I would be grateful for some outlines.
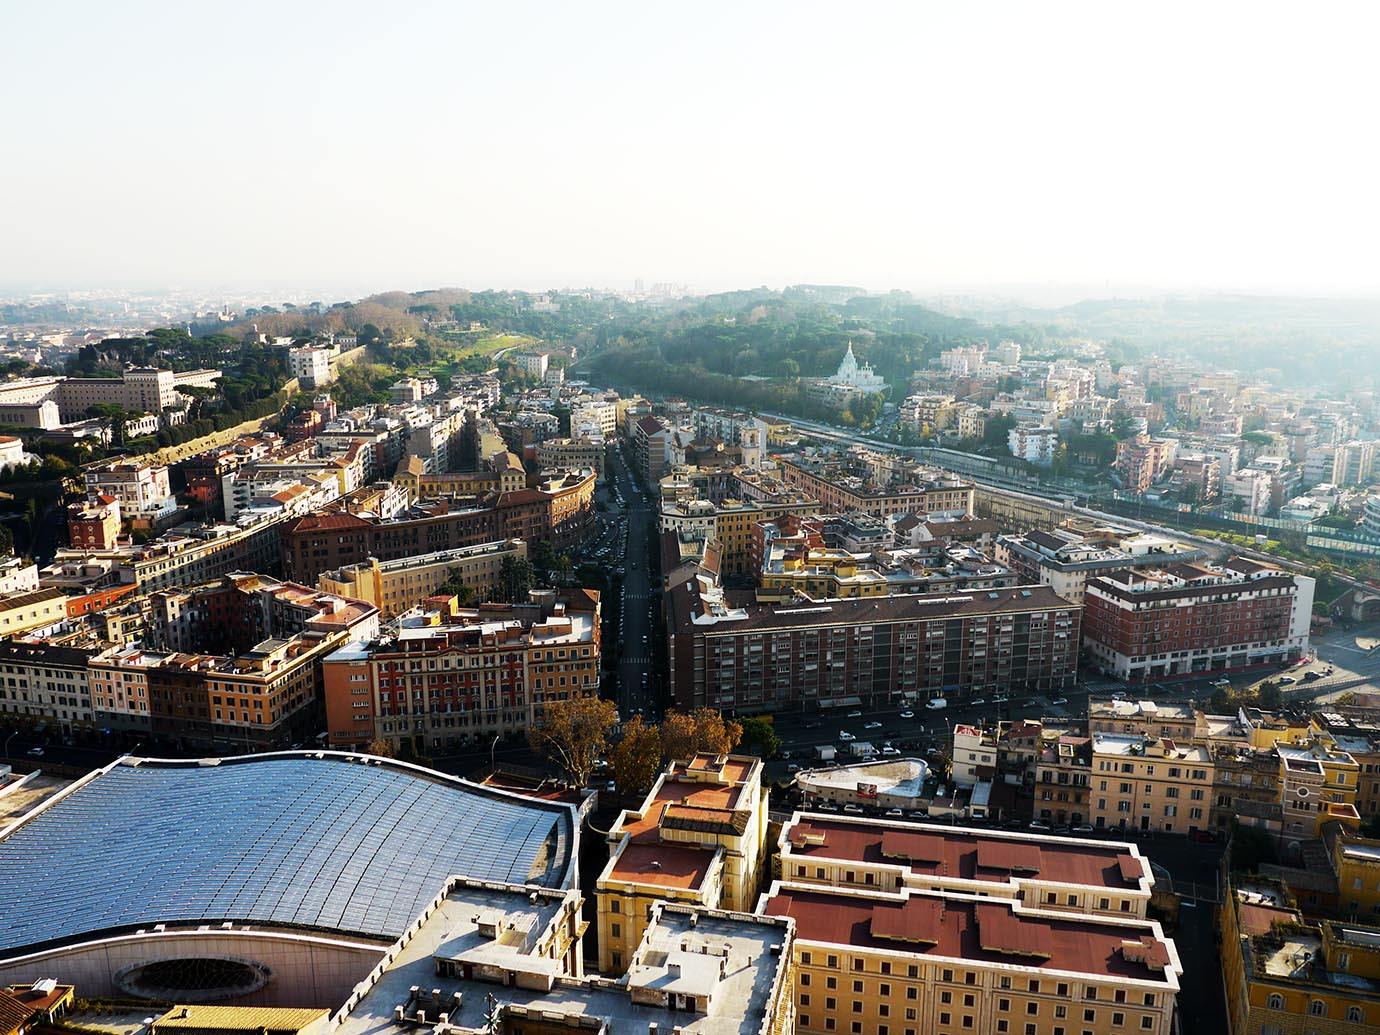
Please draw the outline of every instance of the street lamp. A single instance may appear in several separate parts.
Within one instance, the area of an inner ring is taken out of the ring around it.
[[[500,733],[496,733],[491,742],[491,746],[490,750],[491,760],[490,775],[492,776],[496,768],[495,755],[495,749],[501,735]]]
[[[10,744],[19,731],[17,729],[8,736],[5,742],[4,756],[7,760],[10,757],[9,752],[9,748]]]

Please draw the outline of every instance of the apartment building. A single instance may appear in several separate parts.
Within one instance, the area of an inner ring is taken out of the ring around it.
[[[107,496],[118,500],[122,517],[140,527],[153,527],[172,516],[178,507],[170,488],[168,470],[166,466],[134,461],[115,460],[86,470],[84,477],[87,496]]]
[[[67,505],[66,512],[69,545],[74,549],[110,550],[116,548],[121,528],[121,509],[119,499],[106,495],[95,495],[82,502]]]
[[[1182,966],[1175,947],[1157,922],[1128,917],[1045,911],[1028,902],[958,892],[833,888],[781,880],[764,895],[758,913],[791,917],[797,926],[794,952],[796,1031],[804,1035],[968,1035],[979,1032],[1067,1035],[1078,1032],[1143,1032],[1166,1035],[1172,1031]],[[1020,848],[996,858],[996,870],[1009,872],[1024,865]]]
[[[1380,1028],[1380,929],[1358,923],[1304,918],[1283,885],[1258,877],[1229,887],[1227,900],[1219,911],[1221,959],[1231,1035],[1283,1035],[1296,1032],[1368,1032]]]
[[[781,879],[795,884],[895,893],[904,890],[982,895],[1054,911],[1145,919],[1155,881],[1149,862],[1134,844],[1085,839],[796,811],[783,826],[778,843]]]
[[[786,705],[808,708],[853,705],[880,707],[903,701],[1011,689],[1050,690],[1071,684],[1078,658],[1079,611],[1045,587],[1021,587],[972,593],[895,595],[787,606],[759,604],[748,594],[722,591],[714,577],[703,572],[671,587],[668,597],[671,686],[676,706],[686,710],[702,706],[750,711]]]
[[[60,623],[67,617],[66,596],[62,590],[53,588],[41,588],[0,594],[0,636],[12,636],[32,630],[46,628]]]
[[[1090,698],[1088,704],[1088,732],[1093,733],[1115,733],[1145,737],[1165,738],[1185,743],[1194,742],[1199,734],[1199,712],[1189,704],[1165,704],[1152,701],[1098,700]]]
[[[975,489],[972,483],[937,469],[914,469],[909,483],[893,486],[876,486],[858,478],[842,474],[831,466],[797,455],[777,458],[781,479],[784,484],[819,502],[823,512],[861,511],[882,519],[895,513],[972,515]]]
[[[9,726],[12,720],[51,729],[65,736],[95,729],[87,665],[93,650],[63,645],[10,639],[0,642],[0,726]]]
[[[404,745],[429,750],[488,744],[495,736],[524,733],[545,701],[597,694],[600,680],[600,602],[596,591],[575,589],[561,595],[545,590],[533,591],[530,603],[418,609],[400,617],[396,631],[368,641],[353,642],[324,659],[323,674],[329,744],[340,749],[358,750],[379,739],[401,751]]]
[[[1177,563],[1158,569],[1116,571],[1090,579],[1086,586],[1083,631],[1084,644],[1094,663],[1121,680],[1140,681],[1282,663],[1302,657],[1307,651],[1315,580],[1245,558],[1233,558],[1216,566]]]
[[[1058,450],[1059,440],[1057,429],[1040,425],[1020,424],[1008,432],[1008,451],[1016,458],[1038,466],[1051,466]]]
[[[997,536],[993,554],[998,562],[1010,568],[1023,585],[1038,583],[1050,586],[1059,596],[1075,604],[1083,604],[1087,579],[1116,571],[1198,559],[1203,551],[1155,534],[1118,526],[1069,521],[1053,529]]]
[[[958,724],[953,727],[950,771],[952,782],[957,786],[971,789],[981,780],[989,780],[996,774],[998,748],[996,732],[967,724]]]
[[[1035,800],[1033,810],[1037,818],[1053,824],[1083,825],[1089,822],[1091,792],[1092,742],[1090,737],[1062,734],[1050,740],[1041,739],[1038,755],[1033,766]]]
[[[502,598],[507,590],[502,578],[505,562],[527,558],[526,544],[519,540],[505,540],[464,548],[383,562],[373,559],[320,574],[316,584],[322,591],[366,601],[377,607],[385,617],[397,616],[415,608],[434,595],[443,584],[457,579],[472,591],[469,601],[486,601]]]
[[[601,973],[622,974],[645,933],[651,905],[660,900],[739,912],[751,912],[758,896],[766,857],[768,799],[761,786],[762,762],[754,757],[700,753],[687,760],[673,761],[658,778],[639,809],[623,811],[609,831],[610,859],[596,882],[598,938]]]
[[[546,539],[559,551],[582,541],[593,515],[594,472],[588,469],[576,472],[556,472],[539,480],[538,487],[468,498],[442,498],[423,501],[390,520],[371,514],[348,513],[338,507],[288,520],[281,525],[280,544],[284,573],[296,581],[312,584],[324,573],[375,559],[384,562],[518,538],[529,544]]]
[[[1138,735],[1093,733],[1089,801],[1089,821],[1097,828],[1185,833],[1208,829],[1214,766],[1211,752],[1206,747]]]
[[[276,569],[281,555],[278,517],[267,517],[242,526],[227,524],[180,526],[147,543],[102,550],[58,548],[54,564],[43,571],[57,573],[68,568],[101,567],[115,572],[115,582],[137,585],[142,593],[209,581],[234,571],[271,571]]]
[[[479,470],[462,472],[430,472],[414,469],[399,469],[393,476],[394,483],[404,487],[414,499],[436,496],[469,496],[491,492],[500,493],[520,491],[526,487],[527,475],[520,458],[505,448],[483,459]]]
[[[1350,754],[1324,739],[1316,737],[1304,744],[1276,744],[1274,749],[1278,759],[1280,800],[1283,811],[1283,837],[1294,840],[1318,837],[1322,825],[1333,817],[1333,806],[1342,806],[1354,811],[1360,778],[1360,766]]]
[[[320,660],[349,640],[344,629],[330,633],[310,632],[284,639],[266,639],[245,652],[226,656],[148,650],[136,644],[112,647],[90,658],[89,669],[93,708],[98,727],[156,736],[222,754],[270,750],[312,737],[319,726]]]
[[[956,404],[953,395],[934,393],[908,396],[900,406],[900,418],[902,425],[921,437],[930,437],[956,424],[957,420]]]
[[[632,469],[643,485],[651,486],[669,473],[673,463],[672,429],[656,417],[648,415],[633,420],[630,425],[630,438],[632,449]]]
[[[1188,491],[1192,502],[1199,504],[1207,504],[1215,502],[1220,497],[1222,481],[1221,463],[1218,458],[1199,452],[1186,452],[1178,454],[1174,465],[1180,476],[1184,489]]]
[[[1118,441],[1114,469],[1125,490],[1137,495],[1143,495],[1173,464],[1177,446],[1174,440],[1152,438],[1146,434]]]
[[[554,468],[572,469],[587,468],[594,470],[598,478],[603,476],[606,449],[603,439],[579,438],[556,438],[538,443],[536,447],[536,459],[538,468],[543,470]]]

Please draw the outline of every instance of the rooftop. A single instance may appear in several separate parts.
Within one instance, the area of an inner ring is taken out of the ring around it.
[[[777,883],[767,895],[761,911],[768,916],[793,916],[800,940],[1004,966],[1134,980],[1176,987],[1181,969],[1174,946],[1154,923],[1114,920],[1074,919],[1024,909],[1018,902],[905,891],[898,895],[823,891]]]
[[[1117,889],[1148,889],[1153,880],[1147,863],[1135,845],[1028,834],[994,832],[958,827],[797,813],[783,831],[783,855],[815,857],[908,867],[914,873],[968,880],[1005,882],[1017,877],[1084,886]]]
[[[631,961],[626,982],[595,978],[579,980],[552,974],[548,982],[502,983],[502,968],[493,968],[494,982],[480,980],[482,965],[502,955],[518,971],[552,971],[555,961],[536,958],[521,945],[502,945],[479,931],[478,918],[530,910],[523,888],[457,886],[399,950],[395,960],[353,1008],[339,1016],[338,1035],[391,1035],[422,1030],[410,1019],[397,1023],[394,1009],[404,1005],[411,1014],[411,989],[438,989],[449,1023],[467,1034],[485,1030],[488,995],[507,1016],[520,1023],[526,1017],[556,1025],[577,1024],[590,1033],[648,1032],[653,1022],[668,1034],[676,1026],[686,1035],[757,1035],[763,1028],[784,978],[779,961],[787,957],[788,929],[783,923],[745,915],[701,912],[695,916],[673,907],[656,906],[645,937]],[[476,960],[472,979],[437,972],[437,958]],[[697,1010],[672,1012],[657,1002],[671,992],[697,996]],[[546,923],[545,906],[542,913],[523,927],[536,930]],[[704,995],[709,995],[708,1012],[700,1012]]]
[[[398,936],[453,874],[562,888],[573,879],[574,813],[568,806],[522,798],[403,763],[330,752],[290,753],[183,762],[127,758],[97,772],[0,833],[0,871],[5,873],[7,894],[0,899],[0,952],[165,922],[234,921],[317,929],[388,939]]]

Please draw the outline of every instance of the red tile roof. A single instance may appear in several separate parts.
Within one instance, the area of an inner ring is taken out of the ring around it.
[[[1008,903],[967,901],[939,896],[912,895],[901,901],[786,887],[766,901],[765,915],[794,917],[801,940],[1052,970],[1164,982],[1164,972],[1146,965],[1155,954],[1168,959],[1167,949],[1146,952],[1146,960],[1128,959],[1121,950],[1123,941],[1139,942],[1147,934],[1143,927],[1113,922],[1101,923],[1034,914],[1018,915]],[[935,919],[932,906],[926,902],[941,901],[943,909]]]
[[[1137,887],[1142,876],[1143,861],[1132,856],[1125,846],[1112,842],[1105,845],[1081,844],[1060,838],[1034,840],[988,835],[981,831],[914,824],[886,824],[808,814],[789,828],[790,855],[903,866],[908,862],[913,872],[971,880],[1006,881],[1014,865],[1018,876],[1037,876],[1041,879],[1079,885],[1123,889]]]

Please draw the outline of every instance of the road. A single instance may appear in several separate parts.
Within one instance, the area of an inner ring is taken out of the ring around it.
[[[614,538],[605,539],[603,549],[621,542],[622,550],[611,552],[603,562],[621,568],[622,585],[618,600],[617,640],[604,645],[604,657],[612,660],[617,682],[617,702],[623,719],[639,712],[647,717],[660,716],[664,710],[661,653],[661,594],[657,570],[658,558],[657,515],[624,463],[620,448],[612,449],[606,469],[607,485],[608,523],[615,529]]]

